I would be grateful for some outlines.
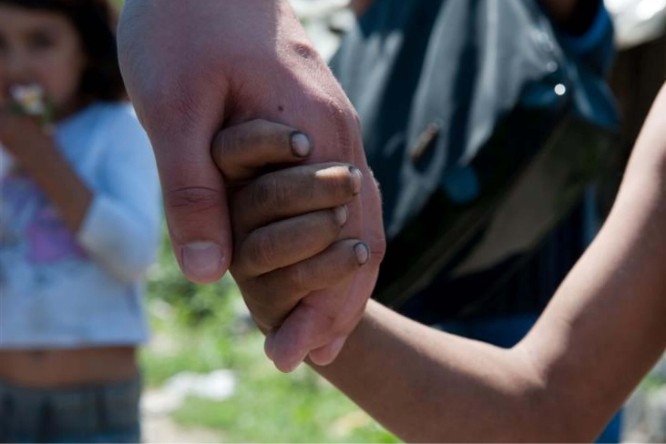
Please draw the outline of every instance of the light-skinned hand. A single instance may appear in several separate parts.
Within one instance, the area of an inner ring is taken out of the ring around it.
[[[361,238],[370,248],[370,261],[352,278],[323,290],[316,304],[325,305],[330,317],[320,318],[310,300],[304,301],[288,316],[273,336],[271,349],[279,368],[292,369],[308,355],[319,364],[330,363],[336,356],[341,344],[359,319],[374,285],[385,246],[378,189],[369,170],[362,150],[358,120],[354,110],[324,62],[313,49],[286,0],[199,0],[192,2],[177,0],[127,0],[119,28],[119,49],[122,72],[137,112],[153,143],[163,188],[167,221],[175,254],[185,275],[193,281],[205,283],[220,279],[232,260],[232,233],[224,181],[210,154],[210,148],[219,129],[261,118],[289,125],[308,134],[315,149],[307,162],[347,162],[356,165],[362,173],[363,185],[360,197],[349,204],[349,218],[339,238]]]

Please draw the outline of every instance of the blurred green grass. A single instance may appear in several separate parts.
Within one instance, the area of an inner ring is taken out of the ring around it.
[[[218,285],[198,286],[185,281],[181,276],[166,240],[158,261],[149,274],[148,291],[148,303],[154,340],[142,352],[141,357],[146,385],[150,390],[159,387],[171,377],[182,372],[205,373],[220,369],[232,370],[237,378],[236,391],[232,397],[220,402],[191,397],[173,414],[173,420],[186,427],[204,427],[216,430],[226,440],[234,442],[382,442],[391,443],[399,441],[375,422],[327,382],[305,365],[290,375],[279,373],[263,354],[263,337],[252,324],[243,305],[238,289],[230,278],[226,277]]]

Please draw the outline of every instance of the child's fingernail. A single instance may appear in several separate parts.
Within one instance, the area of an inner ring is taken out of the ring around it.
[[[361,191],[362,184],[362,180],[363,176],[361,171],[357,168],[353,166],[352,165],[349,169],[349,170],[352,176],[353,184],[354,195],[358,195]]]
[[[310,358],[312,362],[319,366],[326,366],[332,363],[337,357],[343,348],[346,341],[346,337],[338,337],[328,344],[321,348],[315,351],[310,353]]]
[[[344,226],[346,223],[348,219],[348,210],[346,206],[342,206],[338,207],[334,210],[335,216],[336,221],[338,222],[339,226]]]
[[[216,276],[219,272],[220,265],[223,258],[221,245],[211,242],[195,242],[187,245],[182,248],[182,254],[183,270],[188,277],[197,280],[201,280],[206,281]]]
[[[326,364],[330,364],[339,354],[344,346],[346,341],[346,337],[339,337],[334,340],[329,346],[328,351],[330,355],[331,360]]]
[[[369,259],[370,255],[369,249],[367,245],[362,242],[358,242],[354,247],[354,251],[356,255],[357,261],[359,265],[363,265],[367,263]]]
[[[272,361],[274,360],[275,337],[275,333],[273,332],[268,333],[268,334],[265,339],[264,350],[267,357]]]
[[[291,136],[291,144],[292,152],[298,157],[306,157],[310,154],[312,147],[311,141],[308,136],[303,133],[299,132],[294,132]]]
[[[296,370],[303,362],[307,354],[299,356],[290,356],[277,350],[277,345],[274,351],[277,354],[273,357],[273,361],[277,369],[285,373],[290,373]]]
[[[283,370],[284,370],[285,373],[290,373],[298,369],[303,362],[304,361],[300,360],[298,361],[294,361],[287,363]]]

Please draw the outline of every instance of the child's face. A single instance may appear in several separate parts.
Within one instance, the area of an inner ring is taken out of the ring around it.
[[[81,76],[86,63],[86,59],[78,33],[72,24],[63,15],[46,11],[30,10],[12,6],[0,5],[0,101],[8,100],[8,90],[14,85],[40,85],[45,92],[46,97],[61,115],[74,111],[78,102],[78,94]]]

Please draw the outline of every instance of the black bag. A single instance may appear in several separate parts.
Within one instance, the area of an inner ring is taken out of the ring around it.
[[[397,308],[441,273],[462,277],[486,269],[515,254],[529,252],[581,199],[583,191],[599,174],[619,121],[602,73],[564,54],[552,25],[535,0],[377,0],[346,39],[331,66],[362,117],[366,154],[382,189],[388,248],[374,298]]]

